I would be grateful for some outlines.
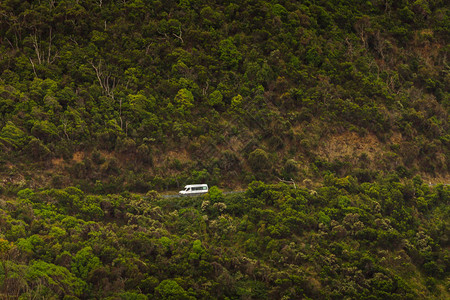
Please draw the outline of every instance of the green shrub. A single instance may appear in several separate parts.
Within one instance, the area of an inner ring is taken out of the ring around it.
[[[1,129],[0,134],[0,146],[2,146],[7,149],[21,149],[27,142],[29,138],[27,134],[19,128],[15,126],[12,122],[8,121],[5,126]]]
[[[24,152],[28,154],[29,156],[35,160],[44,160],[49,157],[51,153],[47,146],[44,145],[41,140],[34,138],[32,138],[29,142],[24,149]]]
[[[248,161],[252,170],[256,171],[257,172],[266,171],[270,169],[271,165],[271,163],[269,159],[269,156],[264,150],[260,149],[256,149],[250,153],[248,157]]]

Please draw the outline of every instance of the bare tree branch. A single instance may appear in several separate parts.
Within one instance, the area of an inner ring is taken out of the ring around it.
[[[52,33],[52,28],[50,25],[49,34],[49,41],[48,52],[47,63],[50,63],[51,52],[52,38],[53,40]]]
[[[35,31],[34,35],[32,35],[33,46],[35,50],[37,57],[39,65],[40,64],[42,63],[41,57],[41,53],[39,47],[39,45],[37,37],[37,31],[35,27]]]
[[[178,35],[174,33],[173,34],[175,37],[181,40],[181,43],[185,43],[184,42],[182,38],[182,33],[181,24],[179,27],[179,33],[180,31],[179,35]]]
[[[207,86],[202,89],[202,94],[205,95],[206,95],[207,91],[209,87],[209,80],[207,80],[206,85]]]
[[[296,190],[296,185],[294,180],[292,178],[289,180],[284,180],[278,177],[276,178],[281,182],[286,183],[293,184],[293,185]]]
[[[29,60],[33,68],[33,71],[35,75],[35,77],[39,77],[38,76],[36,72],[35,65],[31,58],[29,58]]]

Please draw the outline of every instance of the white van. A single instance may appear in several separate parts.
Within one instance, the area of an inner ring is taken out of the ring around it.
[[[208,192],[208,185],[206,184],[193,184],[191,185],[186,185],[183,190],[179,191],[179,194],[182,195],[190,195],[203,194]]]

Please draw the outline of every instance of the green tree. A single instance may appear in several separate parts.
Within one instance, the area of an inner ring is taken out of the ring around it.
[[[190,298],[185,290],[175,281],[171,279],[166,279],[161,282],[155,289],[155,290],[162,299],[175,300],[179,300],[190,299]]]
[[[221,59],[228,68],[233,69],[237,68],[238,65],[242,58],[242,54],[239,52],[232,39],[228,38],[229,39],[222,40],[219,44],[220,59]]]
[[[72,272],[78,277],[84,280],[88,278],[89,273],[102,265],[99,258],[93,254],[92,249],[89,245],[76,253],[73,260],[71,267]]]
[[[8,121],[5,126],[4,126],[0,132],[0,146],[1,146],[6,149],[16,149],[21,148],[25,145],[28,140],[28,136],[24,131],[17,127],[12,122]]]
[[[208,191],[210,202],[211,200],[211,204],[213,204],[217,202],[223,202],[224,198],[224,196],[221,190],[216,186],[211,186],[213,187],[209,188],[209,193]]]
[[[33,126],[31,130],[31,132],[34,136],[47,142],[50,142],[58,138],[59,136],[57,127],[52,123],[46,120],[42,121],[36,121]]]
[[[31,297],[35,297],[52,298],[56,296],[61,297],[65,295],[71,295],[80,297],[86,287],[86,283],[82,280],[78,278],[68,270],[66,268],[42,261],[43,260],[39,260],[31,262],[26,271],[26,278],[32,290],[28,296]],[[46,289],[41,288],[43,284]]]
[[[208,105],[213,107],[214,106],[219,106],[223,105],[223,97],[222,93],[218,90],[216,90],[210,94],[207,101]]]
[[[180,89],[174,99],[174,101],[177,106],[180,110],[182,112],[184,112],[188,110],[194,106],[194,99],[193,95],[188,89],[184,88]]]

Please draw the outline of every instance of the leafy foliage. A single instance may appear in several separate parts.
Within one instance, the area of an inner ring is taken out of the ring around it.
[[[218,182],[248,183],[255,179],[274,181],[278,178],[301,180],[310,177],[322,177],[323,166],[315,170],[317,160],[326,161],[325,171],[337,172],[328,166],[338,159],[350,165],[338,175],[352,175],[348,170],[356,168],[391,172],[399,167],[407,178],[418,172],[432,176],[449,172],[448,138],[449,86],[446,59],[448,52],[448,8],[443,1],[358,2],[308,1],[216,2],[206,1],[57,1],[44,2],[34,0],[18,4],[13,1],[2,2],[0,9],[2,43],[0,47],[0,160],[10,162],[10,172],[27,178],[27,185],[56,182],[60,186],[79,185],[88,191],[104,193],[131,190],[138,192],[176,187],[192,178],[192,168],[197,172],[206,169],[214,185]],[[375,154],[369,156],[369,162],[359,159],[365,152],[351,140],[338,141],[348,151],[334,147],[330,156],[326,149],[329,141],[353,133],[365,143],[369,140]],[[271,167],[255,166],[256,149],[278,153],[269,157]],[[104,163],[93,163],[90,158],[94,154],[103,156]],[[222,164],[223,154],[233,160]],[[297,161],[297,165],[286,166],[287,161]],[[1,170],[2,176],[9,176],[7,171]],[[182,163],[170,163],[176,159]]]
[[[429,186],[418,176],[447,178],[450,165],[448,41],[449,35],[449,8],[445,1],[95,1],[29,1],[0,1],[0,289],[9,298],[75,299],[339,299],[385,299],[448,298],[449,256],[448,249],[449,191],[447,185]],[[215,187],[204,198],[162,199],[154,190],[171,190],[192,182],[204,182],[212,186],[247,186],[246,192],[228,195]]]
[[[403,183],[389,174],[374,182],[359,184],[350,177],[330,177],[325,184],[312,190],[279,184],[267,185],[261,182],[252,182],[244,193],[225,195],[213,186],[210,194],[193,198],[162,198],[151,192],[147,197],[129,194],[98,196],[102,213],[96,222],[83,213],[92,204],[91,200],[83,201],[79,209],[71,209],[76,201],[93,197],[73,187],[62,190],[20,190],[18,198],[0,202],[0,284],[4,292],[23,297],[61,298],[178,299],[254,298],[259,299],[302,298],[329,298],[336,297],[385,299],[390,298],[414,299],[421,295],[428,298],[448,298],[446,280],[449,274],[448,232],[450,191],[448,186],[441,185],[431,188],[417,177]]]

